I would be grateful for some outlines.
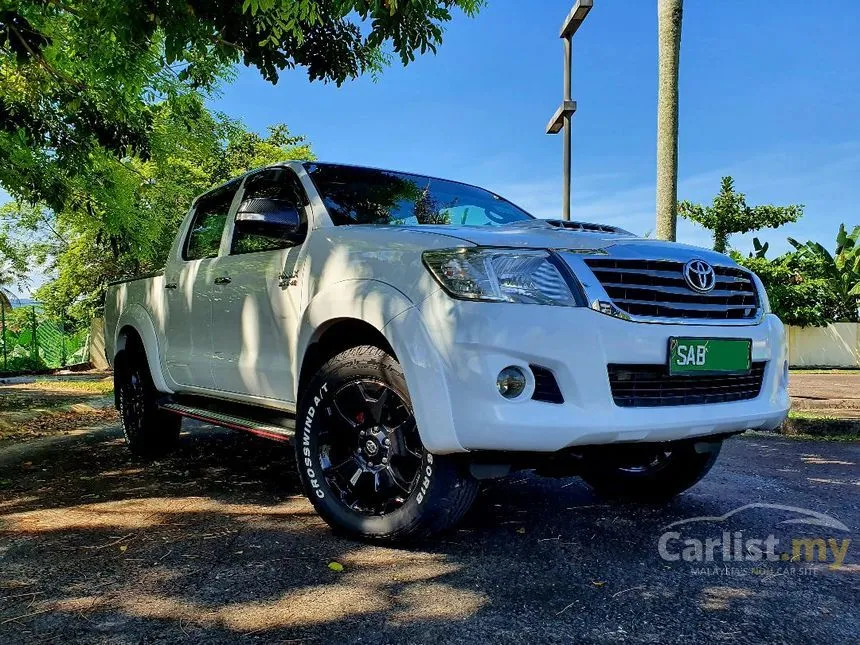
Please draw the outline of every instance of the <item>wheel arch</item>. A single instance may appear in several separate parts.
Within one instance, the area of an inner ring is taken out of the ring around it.
[[[422,440],[428,449],[439,454],[466,451],[456,438],[445,376],[444,363],[426,329],[419,311],[405,295],[394,287],[376,280],[358,280],[339,283],[316,297],[306,310],[300,330],[295,370],[296,402],[300,402],[305,388],[319,368],[329,359],[341,351],[362,344],[376,345],[390,352],[400,363],[405,375]]]
[[[396,358],[396,352],[382,331],[368,322],[357,318],[342,317],[327,321],[317,328],[305,350],[301,364],[297,393],[300,398],[313,375],[330,359],[344,350],[360,345],[372,345],[384,350]]]
[[[116,327],[113,363],[116,371],[118,357],[134,342],[138,342],[145,356],[153,382],[157,390],[167,393],[173,392],[165,380],[161,367],[161,358],[157,332],[151,318],[141,306],[134,305],[124,311]]]
[[[385,335],[384,329],[388,322],[414,305],[400,290],[384,282],[373,279],[353,279],[335,282],[316,293],[304,311],[300,323],[293,369],[296,401],[298,402],[311,375],[327,360],[344,349],[357,344],[385,344],[384,348],[396,355],[393,340]]]

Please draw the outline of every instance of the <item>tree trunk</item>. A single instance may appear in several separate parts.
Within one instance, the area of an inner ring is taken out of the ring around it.
[[[657,128],[656,229],[657,238],[675,241],[676,237],[677,204],[678,134],[678,76],[683,4],[683,0],[658,0],[658,95]]]

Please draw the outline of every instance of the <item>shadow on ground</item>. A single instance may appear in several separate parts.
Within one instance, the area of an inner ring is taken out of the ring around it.
[[[300,494],[289,447],[187,423],[178,452],[166,460],[145,464],[129,455],[115,430],[48,447],[0,466],[0,642],[124,643],[157,642],[458,642],[578,642],[849,641],[860,633],[856,604],[860,585],[856,544],[839,572],[818,564],[806,575],[774,571],[765,575],[737,574],[694,572],[690,564],[663,560],[656,545],[667,524],[694,516],[722,514],[747,503],[760,502],[788,504],[833,514],[855,531],[860,524],[859,446],[764,439],[731,441],[713,474],[689,493],[662,508],[603,504],[576,479],[546,480],[519,474],[488,486],[458,530],[407,550],[360,544],[334,536]],[[763,511],[748,513],[726,528],[758,536],[778,531],[784,516]],[[701,526],[701,536],[719,535],[723,528]],[[342,573],[329,569],[331,561],[343,564]]]

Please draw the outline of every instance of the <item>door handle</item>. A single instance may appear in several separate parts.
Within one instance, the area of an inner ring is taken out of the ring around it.
[[[178,286],[177,283],[166,283],[164,286],[165,289],[171,289],[169,290],[177,289]]]
[[[228,276],[219,276],[214,279],[214,283],[218,285],[225,285],[231,283],[231,278]]]

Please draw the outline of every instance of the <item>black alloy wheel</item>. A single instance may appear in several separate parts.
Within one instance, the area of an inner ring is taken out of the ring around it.
[[[402,367],[391,353],[375,345],[360,345],[342,351],[323,364],[303,389],[298,408],[295,447],[299,473],[305,492],[316,510],[334,530],[358,539],[391,544],[418,539],[444,531],[462,518],[478,494],[478,483],[471,475],[464,460],[455,455],[434,454],[423,444]]]
[[[581,478],[599,495],[605,498],[647,502],[662,502],[672,498],[693,486],[710,471],[717,459],[721,448],[721,441],[707,442],[691,440],[649,445],[626,444],[615,447],[607,446],[584,461]]]
[[[116,402],[126,442],[132,452],[142,457],[151,458],[163,456],[175,447],[181,428],[182,418],[160,409],[157,402],[160,395],[153,382],[145,354],[139,342],[130,342],[129,347],[119,352],[115,360],[114,383],[116,394]]]
[[[334,394],[331,406],[327,407],[327,418],[319,437],[319,459],[325,479],[347,507],[364,515],[384,515],[402,506],[415,489],[419,480],[422,458],[422,448],[414,416],[411,408],[394,389],[379,381],[368,379],[358,379],[341,386]]]

